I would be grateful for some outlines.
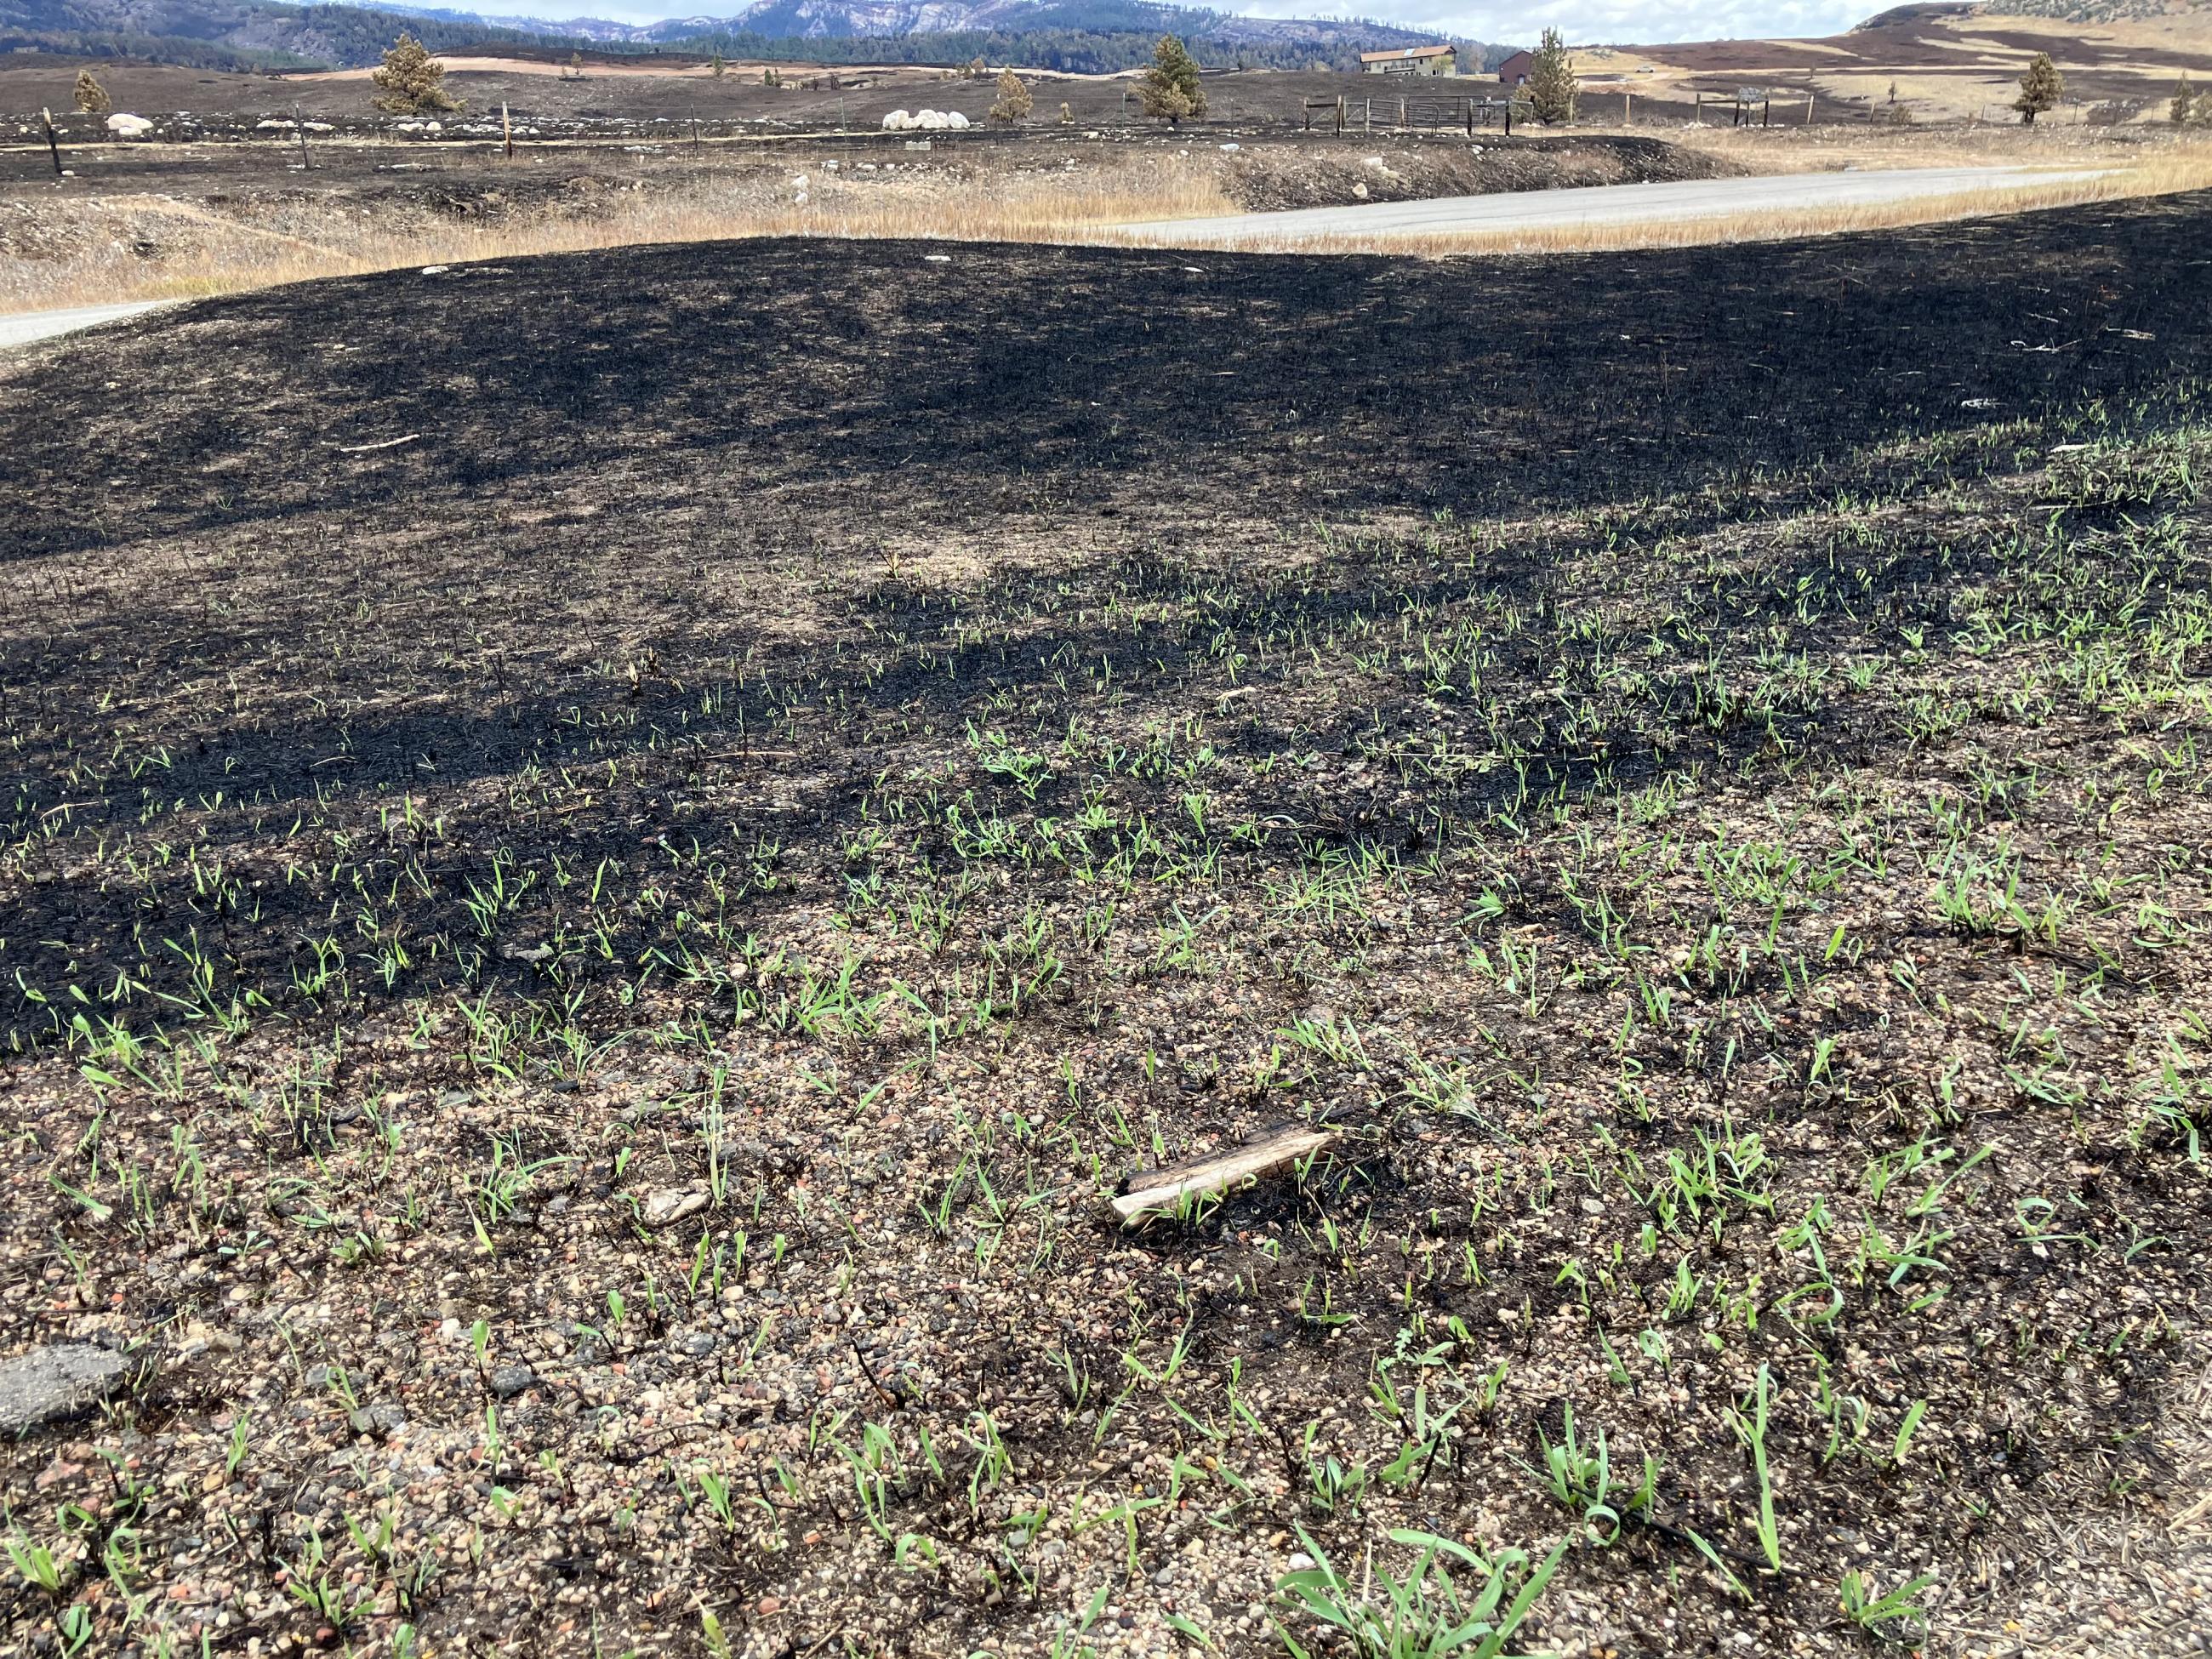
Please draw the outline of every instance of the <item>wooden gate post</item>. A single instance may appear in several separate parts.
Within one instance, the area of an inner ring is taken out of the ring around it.
[[[1693,107],[1693,123],[1702,125],[1702,90],[1695,93],[1695,102]]]
[[[1771,124],[1771,100],[1770,97],[1762,100],[1760,125],[1763,129]]]

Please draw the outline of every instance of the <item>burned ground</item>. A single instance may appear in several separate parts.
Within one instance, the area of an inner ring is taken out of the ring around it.
[[[0,862],[11,1349],[69,1338],[130,1346],[139,1372],[102,1417],[32,1430],[0,1465],[19,1551],[10,1636],[259,1650],[787,1652],[1276,1651],[1286,1572],[1409,1571],[1408,1527],[1481,1554],[1458,1582],[1538,1587],[1514,1650],[1857,1651],[1883,1636],[2177,1654],[2202,1620],[2203,1442],[2182,1401],[2204,1354],[2206,440],[2207,214],[2202,198],[1759,249],[1443,264],[895,244],[695,246],[381,276],[231,299],[22,356],[6,367],[0,641],[9,838]],[[1129,1235],[1100,1212],[1127,1172],[1217,1150],[1288,1120],[1336,1125],[1337,1155]]]

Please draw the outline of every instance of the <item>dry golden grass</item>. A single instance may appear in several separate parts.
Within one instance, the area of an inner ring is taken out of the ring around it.
[[[593,199],[572,209],[483,222],[434,222],[398,231],[374,217],[347,218],[312,205],[276,223],[243,224],[160,197],[110,197],[100,210],[109,222],[141,216],[165,225],[177,250],[153,265],[127,260],[102,236],[74,259],[12,261],[0,277],[0,310],[27,310],[135,300],[200,297],[328,276],[629,246],[781,236],[1066,242],[1110,240],[1100,228],[1148,217],[1206,217],[1237,212],[1212,170],[1172,165],[1155,171],[992,176],[971,189],[909,191],[886,185],[853,185],[816,172],[804,204],[753,173],[701,179],[665,191]]]
[[[805,203],[756,173],[708,176],[665,191],[618,194],[569,208],[491,222],[404,225],[302,204],[290,218],[246,223],[164,197],[111,197],[100,207],[99,233],[72,258],[9,261],[0,275],[0,311],[27,310],[131,300],[196,297],[371,271],[659,243],[786,236],[1232,247],[1241,250],[1417,254],[1571,252],[1728,242],[1887,228],[2212,186],[2212,142],[2163,143],[2148,153],[2035,150],[2034,161],[2108,170],[2032,185],[1850,207],[1763,210],[1733,216],[1583,226],[1287,238],[1178,236],[1150,228],[1165,222],[1235,216],[1218,168],[1201,158],[1151,169],[992,175],[965,187],[909,188],[817,175]],[[1715,136],[1691,140],[1773,173],[1841,163],[1838,149]],[[1847,159],[1896,166],[2031,159],[2029,154],[1913,144],[1880,146]],[[154,228],[168,252],[155,264],[131,258],[110,233],[134,223]]]

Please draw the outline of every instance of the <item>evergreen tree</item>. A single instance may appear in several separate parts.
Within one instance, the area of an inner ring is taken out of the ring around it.
[[[2179,81],[2169,107],[2170,119],[2174,125],[2182,126],[2203,122],[2206,112],[2198,96],[2191,91],[2185,71]]]
[[[1527,86],[1528,98],[1534,116],[1546,125],[1572,119],[1577,84],[1571,59],[1558,30],[1546,29],[1539,48],[1533,55]]]
[[[988,112],[990,120],[1004,124],[1018,123],[1026,118],[1033,109],[1033,96],[1027,86],[1010,66],[1001,71],[996,82],[997,98]]]
[[[437,113],[459,110],[462,105],[443,88],[444,66],[433,58],[422,44],[410,34],[403,33],[392,48],[384,52],[382,64],[371,76],[377,92],[374,106],[387,112],[401,114]]]
[[[2021,78],[2021,92],[2013,106],[2022,114],[2025,125],[2033,125],[2037,115],[2057,107],[2063,93],[2063,79],[2048,53],[2037,52]]]
[[[1135,86],[1145,114],[1178,125],[1182,118],[1204,113],[1207,103],[1197,65],[1180,40],[1171,35],[1163,35],[1155,48],[1153,63]]]
[[[718,80],[724,77],[726,70],[726,63],[722,54],[718,50],[712,57],[709,65],[710,76]]]
[[[87,113],[104,113],[112,108],[112,100],[88,68],[78,71],[74,89],[75,106],[78,112]]]

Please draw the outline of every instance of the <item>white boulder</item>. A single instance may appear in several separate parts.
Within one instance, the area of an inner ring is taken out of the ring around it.
[[[894,110],[883,116],[880,128],[884,131],[906,131],[913,129],[914,118],[909,111],[902,108]]]
[[[968,118],[963,113],[956,111],[947,112],[945,118],[946,126],[951,130],[966,130],[970,125]]]
[[[105,125],[108,131],[120,137],[131,138],[143,137],[153,130],[154,123],[148,118],[134,114],[118,112],[108,116]]]

